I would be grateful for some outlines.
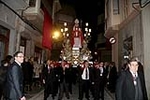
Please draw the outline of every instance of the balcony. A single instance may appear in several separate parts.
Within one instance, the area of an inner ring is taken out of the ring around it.
[[[119,3],[114,1],[116,0],[110,0],[108,1],[107,1],[105,5],[106,5],[105,10],[105,35],[104,33],[105,37],[110,38],[108,37],[114,36],[115,32],[116,34],[119,29],[120,19],[120,17],[119,8],[117,3]]]
[[[28,5],[28,0],[3,0],[1,1],[5,3],[13,9],[14,10],[18,10],[16,11],[26,8]]]
[[[115,35],[119,30],[119,24],[112,24],[107,26],[107,23],[105,23],[105,32],[104,36],[108,38],[109,38]],[[107,28],[106,29],[106,27],[107,27]]]
[[[35,3],[35,5],[30,5],[30,7],[29,7],[25,10],[23,14],[26,19],[30,21],[30,23],[31,23],[42,32],[44,18],[44,14],[41,8],[40,9],[41,1],[42,0],[36,0]]]
[[[116,34],[119,29],[120,19],[120,15],[119,14],[117,15],[111,14],[111,16],[109,16],[109,17],[105,19],[105,35],[104,33],[105,37],[109,37],[114,36],[115,32]]]

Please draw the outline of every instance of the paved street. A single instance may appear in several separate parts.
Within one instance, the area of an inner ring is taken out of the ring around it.
[[[71,95],[69,100],[78,100],[78,90],[77,86],[73,86],[73,94]],[[33,97],[28,100],[43,100],[43,90],[38,93]],[[115,95],[109,92],[109,91],[105,90],[105,100],[115,100],[114,96]],[[52,100],[51,95],[48,99],[48,100]],[[69,99],[65,98],[65,96],[64,96],[63,100],[67,100]],[[57,100],[57,97],[54,99]],[[93,100],[91,97],[90,100]],[[82,100],[87,100],[85,99],[84,99]]]

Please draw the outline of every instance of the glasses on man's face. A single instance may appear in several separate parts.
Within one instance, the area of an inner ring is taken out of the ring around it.
[[[139,67],[138,66],[138,64],[135,64],[133,63],[129,65],[132,67],[135,68]]]
[[[24,58],[24,56],[23,56],[17,56],[15,57]]]

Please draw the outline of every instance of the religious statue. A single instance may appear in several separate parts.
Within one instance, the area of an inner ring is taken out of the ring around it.
[[[87,44],[85,40],[83,40],[83,46],[80,52],[80,59],[84,60],[88,60],[92,58],[90,58],[91,56],[91,55],[90,51],[87,46]]]
[[[83,39],[83,34],[81,29],[79,25],[79,20],[77,19],[73,22],[75,23],[72,30],[71,35],[67,36],[64,37],[66,38],[64,38],[62,46],[63,46],[63,50],[61,52],[61,56],[60,54],[61,59],[65,60],[71,63],[72,64],[74,65],[72,66],[76,66],[81,63],[85,60],[90,60],[92,56],[91,57],[91,52],[88,48],[88,44],[86,43],[88,43],[84,37]],[[70,36],[72,37],[69,37]]]
[[[81,29],[80,27],[79,29],[79,21],[77,18],[75,21],[75,24],[73,28],[72,34],[72,38],[73,44],[72,42],[73,48],[81,48],[82,46],[83,35]]]
[[[71,60],[72,52],[71,44],[69,39],[66,39],[64,45],[63,43],[63,48],[64,48],[62,52],[62,55],[61,56],[66,58],[62,58],[65,60]]]

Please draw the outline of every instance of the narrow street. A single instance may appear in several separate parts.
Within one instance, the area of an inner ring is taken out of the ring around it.
[[[72,88],[73,92],[73,93],[70,97],[70,99],[68,99],[64,96],[63,100],[78,100],[78,90],[77,86],[73,86],[73,90]],[[39,93],[35,94],[36,95],[31,98],[27,100],[43,100],[44,93],[43,95],[44,90],[40,91]],[[105,91],[105,99],[103,100],[115,100],[114,94],[110,93],[106,88]],[[51,96],[48,96],[50,97],[46,100],[52,100]],[[57,97],[53,100],[57,100],[59,98]],[[92,96],[89,97],[91,97],[90,100],[93,100]],[[87,100],[85,98],[82,100]]]

